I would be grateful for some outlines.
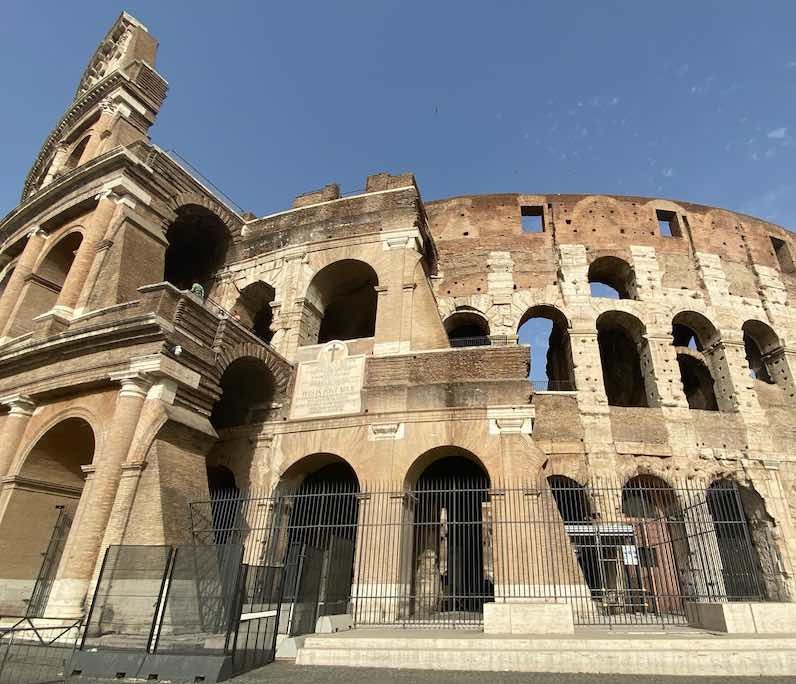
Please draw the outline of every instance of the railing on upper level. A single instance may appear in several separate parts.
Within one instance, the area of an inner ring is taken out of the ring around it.
[[[450,346],[454,348],[467,347],[490,346],[506,346],[510,344],[515,344],[516,340],[506,335],[494,335],[492,336],[484,336],[458,337],[450,338]]]
[[[532,379],[528,381],[531,382],[534,392],[572,392],[576,391],[575,385],[572,381],[566,380]]]

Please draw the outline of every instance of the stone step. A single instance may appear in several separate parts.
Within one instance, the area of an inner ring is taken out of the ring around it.
[[[734,649],[786,650],[796,649],[796,637],[778,636],[769,638],[757,637],[737,637],[715,636],[703,638],[685,637],[670,637],[648,638],[633,635],[617,638],[575,638],[493,637],[469,638],[443,637],[405,638],[399,637],[383,638],[319,636],[313,635],[306,639],[304,648],[323,649],[352,649],[413,650],[422,649],[469,650],[476,648],[483,650],[575,650],[585,648],[602,651],[616,650],[620,651],[648,649],[690,651],[694,649],[723,651],[727,649],[727,642],[730,638]]]
[[[554,638],[485,637],[477,634],[466,637],[449,636],[377,637],[354,636],[350,633],[308,637],[297,655],[296,664],[309,665],[412,669],[647,675],[722,676],[796,676],[796,637],[744,637],[710,636],[646,637],[635,635],[618,635],[614,637]]]

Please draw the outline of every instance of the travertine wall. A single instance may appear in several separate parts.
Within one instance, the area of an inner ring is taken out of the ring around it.
[[[0,222],[0,478],[0,549],[13,544],[15,520],[52,518],[53,491],[80,501],[53,592],[53,605],[62,614],[79,611],[108,543],[169,544],[189,538],[188,501],[209,496],[205,464],[229,467],[239,487],[274,487],[289,470],[291,477],[312,473],[333,454],[351,465],[362,487],[374,480],[413,484],[429,452],[452,446],[480,463],[492,481],[533,481],[556,473],[584,484],[605,476],[622,483],[639,472],[706,483],[725,475],[753,488],[764,499],[761,526],[774,542],[770,565],[791,586],[796,563],[796,466],[793,455],[796,320],[789,302],[796,293],[796,275],[774,255],[772,236],[794,252],[791,234],[777,226],[725,210],[675,201],[629,197],[509,194],[463,197],[424,203],[412,174],[369,176],[363,194],[341,198],[335,185],[299,196],[288,210],[260,218],[239,211],[148,140],[147,132],[165,95],[165,83],[154,70],[154,40],[135,19],[123,14],[108,35],[121,56],[97,78],[96,54],[72,104],[46,142],[26,182],[22,202]],[[290,413],[299,363],[318,363],[340,351],[317,343],[324,303],[312,287],[325,266],[362,263],[377,276],[374,334],[344,342],[346,356],[364,357],[364,372],[345,405],[360,407],[337,415]],[[163,282],[169,228],[186,206],[214,216],[229,243],[204,299]],[[50,476],[22,477],[28,454],[59,417],[83,416],[95,435],[95,448],[82,470],[84,486],[66,491]],[[518,330],[529,314],[556,311],[571,349],[573,388],[541,393],[528,381],[528,348],[515,343]],[[597,328],[631,320],[632,343],[639,351],[645,407],[608,405]],[[223,428],[211,420],[227,367],[240,358],[255,359],[264,372],[249,381],[274,385],[255,422]],[[680,375],[677,353],[703,358],[714,379],[719,411],[690,410]],[[231,315],[245,287],[262,282],[274,290],[269,344]],[[483,317],[499,345],[451,348],[443,321],[460,309]],[[622,260],[623,275],[630,298],[615,300],[590,296],[589,266],[604,256]],[[7,587],[0,611],[19,611],[33,580],[0,553],[0,578]],[[40,269],[50,250],[74,230],[83,238],[61,283]],[[749,321],[757,332],[772,384],[751,377],[742,334]],[[675,317],[699,328],[705,343],[700,353],[673,347],[672,326]],[[520,216],[522,206],[541,207],[544,232],[523,234]],[[680,235],[665,238],[659,234],[656,211],[675,217]],[[30,293],[45,293],[28,315],[22,304]],[[73,167],[68,162],[77,145],[89,139]]]

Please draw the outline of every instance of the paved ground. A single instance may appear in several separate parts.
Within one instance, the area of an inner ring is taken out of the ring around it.
[[[430,671],[308,666],[298,666],[288,662],[276,662],[266,667],[230,681],[239,684],[407,684],[418,682],[425,684],[666,684],[755,684],[794,684],[794,678],[746,678],[706,677],[702,678],[657,676],[641,677],[636,676],[584,675],[493,672]]]

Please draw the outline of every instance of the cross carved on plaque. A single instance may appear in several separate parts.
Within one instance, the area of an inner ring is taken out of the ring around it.
[[[335,361],[336,353],[339,351],[344,351],[345,347],[342,343],[338,342],[334,342],[328,349],[331,355],[329,360],[333,363]]]

